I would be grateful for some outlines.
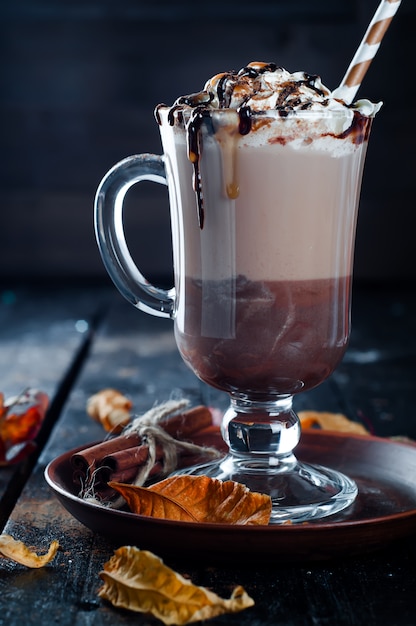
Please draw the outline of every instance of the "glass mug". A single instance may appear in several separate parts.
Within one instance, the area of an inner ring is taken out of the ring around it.
[[[276,110],[253,114],[251,131],[242,133],[239,112],[223,108],[200,118],[197,133],[186,116],[162,106],[157,111],[164,156],[145,154],[131,156],[114,166],[101,181],[95,199],[95,225],[98,244],[107,271],[122,295],[144,312],[173,319],[175,336],[180,355],[202,381],[229,394],[230,406],[223,419],[222,432],[231,452],[223,461],[191,470],[225,479],[237,480],[256,490],[271,494],[273,505],[272,522],[301,521],[328,515],[348,506],[357,495],[356,483],[335,470],[300,463],[292,452],[300,438],[299,420],[292,408],[293,395],[317,386],[333,372],[346,350],[350,329],[350,299],[356,220],[365,155],[372,119],[352,111],[299,111],[283,117]],[[128,189],[145,179],[169,186],[175,286],[168,291],[150,284],[136,266],[128,250],[123,227],[123,202]]]

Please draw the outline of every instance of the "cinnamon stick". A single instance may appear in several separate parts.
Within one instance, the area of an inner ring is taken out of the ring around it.
[[[136,433],[130,433],[126,435],[120,435],[97,444],[74,454],[70,460],[74,470],[86,473],[94,471],[101,464],[102,460],[115,452],[125,450],[134,446],[141,446],[141,439]],[[212,416],[209,408],[201,405],[178,414],[161,420],[160,425],[168,434],[178,439],[186,439],[195,433],[203,429],[212,425]]]
[[[104,441],[89,447],[79,452],[72,455],[71,459],[71,463],[74,469],[86,473],[95,469],[98,461],[105,456],[121,450],[141,445],[141,438],[133,432],[127,436],[120,436],[110,439]]]
[[[222,452],[228,452],[228,447],[223,438],[220,431],[219,427],[215,425],[212,425],[199,431],[194,433],[189,439],[190,442],[196,445],[208,447],[213,447],[217,449]]]
[[[103,476],[103,480],[107,483],[110,479],[117,480],[112,476],[116,475],[120,475],[125,472],[129,473],[134,472],[133,479],[136,474],[137,476],[138,468],[147,462],[149,449],[146,445],[142,445],[129,449],[116,452],[103,458],[98,467],[99,472]],[[156,446],[156,457],[155,462],[163,460],[163,450],[160,446]]]
[[[133,482],[142,467],[148,459],[148,446],[142,443],[141,437],[133,432],[128,432],[89,447],[73,455],[71,459],[74,482],[84,490],[88,490],[89,485],[93,485],[95,492],[104,500],[115,493],[107,487],[107,483],[110,479],[120,482]],[[175,439],[183,440],[202,446],[212,446],[225,451],[226,447],[223,441],[218,427],[213,425],[211,412],[208,407],[201,405],[171,416],[167,416],[157,424]],[[180,455],[178,467],[185,467],[204,461],[203,453],[200,454],[196,453],[184,453]],[[157,445],[155,464],[151,471],[151,475],[155,475],[163,469],[163,449]]]
[[[201,405],[199,405],[181,413],[161,420],[160,425],[166,432],[177,439],[185,439],[194,433],[212,425],[212,415],[208,407]]]

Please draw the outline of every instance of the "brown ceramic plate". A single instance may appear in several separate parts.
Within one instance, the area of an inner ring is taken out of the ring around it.
[[[360,492],[355,503],[344,512],[314,522],[292,525],[247,526],[187,523],[146,517],[123,511],[113,510],[84,501],[77,497],[72,478],[71,456],[78,450],[69,451],[52,461],[45,470],[46,480],[63,506],[78,520],[93,531],[104,534],[119,545],[133,544],[143,549],[151,550],[162,556],[179,556],[214,561],[244,559],[255,559],[264,563],[267,559],[314,560],[360,554],[386,546],[395,541],[416,533],[416,447],[379,438],[305,431],[297,450],[297,456],[302,461],[313,462],[339,469],[356,480]]]

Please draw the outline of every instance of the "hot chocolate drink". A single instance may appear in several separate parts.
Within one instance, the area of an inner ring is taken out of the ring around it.
[[[332,99],[318,77],[299,73],[292,75],[275,66],[257,63],[249,65],[238,73],[226,73],[209,80],[203,92],[179,99],[173,107],[158,107],[157,114],[164,149],[172,206],[181,205],[172,215],[177,293],[175,316],[175,334],[182,357],[203,381],[232,393],[241,390],[266,398],[312,388],[330,375],[344,354],[349,334],[349,302],[355,227],[359,190],[371,118],[363,113],[372,113],[376,107],[365,100],[353,108]]]
[[[232,393],[244,389],[251,396],[265,399],[280,394],[290,394],[316,386],[331,374],[343,355],[347,344],[349,329],[348,293],[350,288],[349,278],[290,281],[251,281],[241,275],[235,279],[233,302],[229,301],[229,282],[188,279],[186,284],[187,300],[183,328],[176,327],[176,341],[182,357],[202,380],[215,387]]]

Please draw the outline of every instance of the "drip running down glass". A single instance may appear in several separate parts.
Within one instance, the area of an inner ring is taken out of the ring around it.
[[[349,336],[351,280],[357,211],[365,154],[372,118],[352,109],[294,111],[284,115],[276,110],[253,112],[248,132],[241,132],[241,111],[230,109],[215,110],[190,118],[194,113],[160,106],[157,111],[163,147],[163,157],[145,154],[130,157],[115,166],[103,179],[96,196],[96,233],[103,260],[115,284],[126,298],[143,311],[172,318],[178,350],[187,364],[202,381],[229,394],[230,406],[224,417],[222,432],[231,452],[223,461],[193,468],[193,472],[244,483],[252,490],[271,494],[273,505],[271,523],[298,522],[330,515],[353,503],[358,490],[353,480],[331,469],[300,464],[293,452],[300,438],[299,420],[292,408],[293,395],[321,384],[334,370],[345,352]],[[170,198],[175,287],[167,291],[149,284],[135,265],[129,253],[123,231],[123,199],[129,187],[145,179],[167,184]],[[194,137],[188,137],[193,124]]]

